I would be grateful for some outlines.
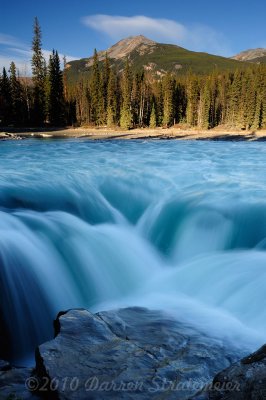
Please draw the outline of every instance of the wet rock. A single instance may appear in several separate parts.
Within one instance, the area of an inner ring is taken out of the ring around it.
[[[11,366],[10,363],[4,360],[0,360],[0,372],[9,370],[10,368],[11,370]]]
[[[32,373],[32,368],[9,368],[8,370],[0,372],[0,400],[34,400],[39,398],[28,389],[29,380]]]
[[[8,132],[0,132],[0,140],[19,140],[23,139],[22,137],[16,134],[15,134]]]
[[[132,399],[136,400],[149,399],[206,399],[206,393],[199,394],[206,385],[210,384],[213,378],[218,371],[229,366],[233,362],[240,358],[237,352],[229,349],[219,340],[209,338],[190,327],[180,323],[170,316],[158,311],[152,311],[141,308],[130,308],[93,314],[86,310],[71,310],[65,313],[60,313],[55,323],[56,338],[38,347],[36,354],[36,369],[39,376],[48,380],[47,389],[60,399],[92,399]]]
[[[262,400],[266,399],[266,345],[265,345],[254,353],[229,367],[215,376],[213,383],[213,388],[209,393],[210,400]]]

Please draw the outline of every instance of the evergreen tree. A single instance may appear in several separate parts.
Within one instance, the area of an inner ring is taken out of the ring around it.
[[[116,77],[113,71],[111,71],[110,74],[108,83],[107,98],[107,125],[108,127],[112,127],[116,125],[117,123],[118,102],[117,101],[117,86]]]
[[[111,69],[110,66],[110,61],[106,52],[104,63],[102,77],[102,95],[103,101],[102,99],[103,105],[104,113],[102,122],[105,124],[107,123],[107,118],[108,98],[108,87],[110,76]]]
[[[258,93],[260,93],[261,101],[261,128],[266,128],[266,69],[263,65],[263,70],[262,67],[259,67],[259,78]]]
[[[48,100],[49,108],[49,121],[51,125],[56,126],[62,126],[65,122],[65,110],[64,95],[63,78],[63,74],[60,67],[60,61],[59,57],[58,52],[53,50],[52,54],[50,57],[48,70],[49,82],[49,102]]]
[[[14,124],[19,125],[20,123],[20,125],[24,124],[25,120],[27,119],[25,105],[22,95],[22,87],[18,79],[17,78],[17,74],[16,67],[14,62],[12,62],[11,61],[9,73],[10,71],[10,92],[11,98],[12,116],[12,120]]]
[[[142,86],[142,78],[143,78],[142,74],[136,73],[133,77],[132,83],[131,100],[132,119],[132,123],[134,127],[139,126],[140,124],[140,120],[141,114],[140,116],[140,111],[142,100],[141,96]]]
[[[217,118],[219,114],[218,91],[218,80],[217,73],[218,72],[214,71],[209,78],[209,82],[208,86],[209,92],[209,116],[208,120],[209,120],[208,128],[212,128],[219,124],[218,123]]]
[[[216,112],[216,124],[219,125],[224,125],[226,121],[226,117],[228,98],[228,76],[224,74],[222,75],[220,74],[218,78],[217,87],[217,96],[216,103],[217,101]]]
[[[79,125],[82,125],[87,124],[92,122],[92,117],[91,96],[87,83],[84,79],[81,79],[78,84],[76,88],[75,98],[76,116],[75,120],[76,119]]]
[[[186,98],[185,85],[181,82],[176,82],[176,84],[174,96],[174,118],[176,122],[176,123],[183,122],[184,122],[186,115],[187,100]]]
[[[210,82],[208,78],[207,81],[203,81],[202,83],[202,87],[200,92],[200,96],[198,110],[198,122],[197,124],[199,128],[204,129],[208,129],[210,126],[210,111],[211,103],[210,86]]]
[[[145,78],[146,78],[144,72],[143,72],[141,77],[140,96],[139,117],[139,124],[137,124],[141,127],[148,126],[149,124],[149,119],[151,111],[151,99],[150,88],[148,83]]]
[[[163,123],[163,119],[164,103],[164,99],[162,82],[161,80],[158,84],[158,85],[156,88],[155,96],[157,100],[156,100],[157,118],[158,126],[161,126]]]
[[[91,99],[91,122],[97,125],[101,125],[104,121],[104,102],[102,90],[102,83],[100,71],[99,66],[98,54],[95,48],[94,54],[92,72],[92,76],[90,89]]]
[[[31,113],[32,115],[33,109],[33,102],[32,89],[27,78],[28,77],[20,77],[19,81],[21,89],[21,93],[22,109],[23,109],[22,114],[23,115],[21,120],[18,124],[19,126],[22,122],[24,126],[25,125],[30,126],[32,122]]]
[[[241,107],[240,119],[239,124],[243,129],[249,130],[254,123],[254,119],[256,110],[256,95],[254,77],[253,72],[250,68],[244,75],[242,81]]]
[[[41,37],[41,29],[37,18],[36,16],[34,23],[34,35],[32,45],[32,49],[33,53],[32,58],[32,75],[34,87],[34,101],[33,120],[34,124],[38,125],[42,125],[44,123],[46,116],[46,105],[45,86],[46,66],[41,47],[42,46]]]
[[[122,104],[120,118],[120,126],[124,129],[128,130],[128,129],[132,128],[132,111],[131,100],[132,80],[132,76],[128,60],[127,59],[125,70],[124,68],[121,85],[122,95]]]
[[[156,113],[155,104],[153,103],[150,119],[149,127],[152,129],[155,129],[157,125],[156,117]]]
[[[3,68],[3,72],[1,77],[0,80],[0,124],[3,125],[7,125],[11,123],[12,121],[12,105],[11,88],[10,81],[5,68]]]
[[[163,125],[167,127],[168,127],[174,124],[174,83],[171,76],[168,74],[164,80],[164,85],[163,83],[164,89],[164,95],[163,120]]]
[[[231,127],[239,127],[239,122],[241,126],[240,116],[243,110],[242,111],[241,101],[241,97],[242,89],[241,91],[242,79],[242,72],[238,70],[233,74],[232,73],[231,81],[231,85],[229,88],[229,100],[227,114],[228,122]]]
[[[198,117],[198,110],[199,94],[199,90],[198,79],[194,76],[190,74],[189,75],[187,79],[186,91],[187,99],[187,103],[186,118],[188,125],[192,126],[192,127],[197,125]]]

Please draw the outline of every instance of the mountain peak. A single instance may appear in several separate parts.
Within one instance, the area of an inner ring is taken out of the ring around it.
[[[110,58],[119,59],[127,57],[132,51],[136,50],[140,53],[144,52],[149,49],[154,47],[157,43],[149,39],[142,35],[137,35],[139,36],[131,36],[121,40],[107,50],[107,53]]]
[[[134,73],[145,71],[147,75],[152,79],[160,79],[169,72],[175,75],[185,75],[190,69],[193,73],[204,74],[211,73],[214,68],[218,68],[222,71],[227,70],[233,70],[240,67],[240,62],[209,54],[190,51],[176,45],[168,44],[158,43],[142,35],[131,36],[121,40],[106,50],[98,52],[98,57],[101,67],[107,54],[110,61],[110,66],[114,68],[121,74],[128,60]],[[93,64],[93,57],[90,57],[68,63],[67,70],[69,78],[74,81],[78,78],[81,73],[83,76],[91,74],[91,67]]]
[[[99,61],[104,61],[106,53],[110,59],[118,60],[125,59],[130,56],[131,52],[137,51],[140,55],[147,54],[151,54],[154,50],[157,43],[149,39],[142,35],[135,36],[131,36],[121,40],[106,50],[98,52],[98,57]],[[93,63],[93,57],[90,57],[87,63],[87,67],[90,67]]]
[[[252,49],[246,50],[232,57],[232,59],[233,59],[240,61],[245,61],[256,62],[263,61],[262,59],[266,57],[266,49],[264,48],[255,48],[257,49]]]
[[[152,45],[156,44],[156,42],[148,38],[143,35],[138,35],[134,36],[130,36],[121,40],[116,44],[131,44],[135,46],[143,44],[148,44]]]

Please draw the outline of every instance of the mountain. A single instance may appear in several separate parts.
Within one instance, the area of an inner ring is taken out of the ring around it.
[[[259,48],[255,49],[250,49],[242,52],[232,57],[233,60],[250,62],[257,63],[261,63],[266,64],[266,48]]]
[[[134,71],[140,71],[143,69],[147,71],[154,77],[160,77],[164,75],[168,72],[174,73],[178,75],[182,75],[189,71],[200,74],[208,73],[217,68],[221,70],[232,70],[240,66],[240,61],[230,59],[223,57],[201,52],[194,52],[175,45],[158,43],[141,35],[126,38],[120,41],[108,49],[98,52],[100,63],[102,63],[107,53],[111,61],[111,65],[119,70],[123,70],[127,58],[131,64]],[[66,67],[69,80],[76,80],[78,76],[82,75],[90,74],[91,67],[93,63],[93,57],[89,57],[80,60],[69,62]]]

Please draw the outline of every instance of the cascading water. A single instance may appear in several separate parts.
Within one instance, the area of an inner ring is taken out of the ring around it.
[[[225,338],[251,349],[265,342],[266,326],[266,299],[265,295],[266,273],[266,186],[265,172],[266,148],[264,143],[119,141],[94,142],[83,140],[28,140],[21,142],[1,142],[0,147],[0,294],[1,305],[0,335],[3,346],[0,354],[22,364],[38,344],[52,337],[52,321],[60,310],[77,307],[87,307],[94,311],[130,305],[138,305],[164,309],[215,337]]]

